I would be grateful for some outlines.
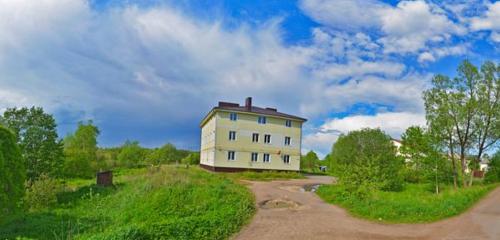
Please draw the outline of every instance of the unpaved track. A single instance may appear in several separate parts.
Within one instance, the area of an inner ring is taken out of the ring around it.
[[[268,239],[272,240],[285,239],[357,239],[361,240],[380,239],[439,239],[454,240],[485,239],[500,240],[500,188],[496,189],[467,212],[458,216],[434,223],[426,224],[384,224],[363,220],[350,216],[344,209],[324,202],[314,193],[300,191],[300,187],[306,184],[325,183],[331,183],[332,179],[328,177],[319,177],[315,176],[308,179],[266,182],[250,182],[250,187],[255,195],[257,204],[270,199],[286,199],[297,202],[301,205],[292,209],[285,208],[267,209],[259,208],[251,223],[233,238],[240,240],[253,239],[261,240]]]

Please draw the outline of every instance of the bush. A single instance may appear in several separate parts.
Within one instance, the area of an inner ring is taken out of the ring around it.
[[[489,183],[500,182],[500,151],[498,151],[492,158],[489,163],[488,165],[488,169],[485,176],[485,182]]]
[[[396,156],[396,149],[390,140],[390,137],[384,133],[379,129],[361,129],[363,130],[349,132],[347,135],[341,135],[333,147],[331,156],[333,162],[334,172],[338,173],[339,182],[349,189],[349,191],[360,195],[365,195],[376,189],[384,190],[397,191],[402,189],[403,178],[401,173],[403,168],[403,160]]]
[[[0,199],[0,216],[4,212],[10,211],[14,209],[24,193],[23,184],[26,178],[25,173],[26,172],[24,162],[19,147],[17,146],[15,137],[13,133],[0,125]]]
[[[26,191],[23,201],[26,207],[31,211],[40,210],[48,208],[55,205],[57,202],[57,195],[61,190],[61,186],[57,180],[50,178],[46,175],[42,173],[38,179],[33,182],[27,182]]]
[[[186,157],[181,160],[182,163],[188,165],[198,165],[200,160],[200,154],[199,152],[195,152],[190,154]]]

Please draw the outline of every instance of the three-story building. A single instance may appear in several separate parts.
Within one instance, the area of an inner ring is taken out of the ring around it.
[[[243,107],[235,103],[219,102],[218,106],[213,108],[201,122],[201,137],[200,166],[215,171],[240,171],[249,169],[256,170],[277,170],[300,171],[302,125],[307,119],[279,112],[274,108],[263,108],[252,106],[252,99],[248,97]]]

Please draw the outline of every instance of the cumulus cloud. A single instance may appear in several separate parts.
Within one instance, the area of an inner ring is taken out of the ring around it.
[[[418,125],[421,126],[425,126],[425,116],[423,113],[403,112],[387,112],[374,115],[358,115],[341,118],[336,118],[325,121],[325,123],[318,128],[316,132],[309,134],[304,137],[304,144],[305,148],[314,149],[318,149],[323,154],[328,153],[340,134],[346,134],[351,131],[358,130],[364,128],[379,128],[394,138],[399,138],[402,133],[410,126]]]
[[[472,30],[476,31],[485,30],[491,30],[491,39],[495,42],[500,42],[500,2],[496,1],[498,2],[488,4],[488,9],[483,16],[471,18],[470,26]]]

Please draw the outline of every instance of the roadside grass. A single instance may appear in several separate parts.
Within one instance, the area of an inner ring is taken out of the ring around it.
[[[252,171],[243,171],[245,172],[231,173],[223,173],[223,175],[229,178],[237,180],[263,181],[283,180],[292,179],[304,179],[305,177],[302,173],[296,172],[291,172],[269,171],[256,172]]]
[[[95,186],[94,181],[77,179],[66,181],[67,190],[58,195],[58,205],[47,210],[19,214],[0,219],[0,239],[14,239],[18,238],[31,239],[226,239],[238,231],[251,217],[255,212],[254,197],[247,188],[226,177],[206,172],[195,167],[189,169],[171,166],[164,166],[157,168],[118,171],[114,178],[115,186],[107,188]]]
[[[392,192],[376,191],[365,199],[361,199],[347,192],[343,186],[339,185],[324,185],[319,188],[317,193],[321,198],[327,202],[338,205],[348,210],[352,215],[363,218],[389,223],[420,223],[431,222],[454,216],[464,212],[475,203],[498,185],[476,185],[468,188],[455,190],[451,187],[447,187],[438,195],[434,194],[429,186],[422,184],[408,184],[402,192]]]

